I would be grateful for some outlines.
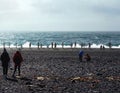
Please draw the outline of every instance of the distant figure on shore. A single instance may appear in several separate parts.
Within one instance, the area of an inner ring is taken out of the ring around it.
[[[0,58],[2,63],[3,71],[3,75],[4,79],[7,79],[8,67],[9,61],[10,63],[10,58],[8,53],[6,49],[4,47],[3,53],[2,53]]]
[[[83,48],[84,44],[82,42],[81,44],[81,48]]]
[[[70,44],[70,45],[72,49],[73,43]]]
[[[83,56],[84,52],[82,51],[80,51],[79,54],[79,61],[82,62],[83,58]]]
[[[86,61],[91,61],[91,58],[89,54],[86,54],[84,58],[85,58]]]
[[[18,76],[20,76],[20,71],[21,63],[23,60],[23,59],[20,52],[18,51],[17,50],[13,57],[14,67],[14,71],[12,76],[15,77],[15,73],[17,68],[18,68]]]
[[[10,47],[10,41],[8,45],[9,45],[9,49]]]
[[[37,44],[39,50],[39,41]]]
[[[89,50],[91,47],[91,43],[88,43]]]
[[[47,48],[49,48],[49,45],[47,43]]]
[[[76,41],[75,43],[75,49],[76,47]]]
[[[103,46],[103,50],[105,50],[105,46]]]
[[[111,50],[112,46],[111,42],[108,43],[108,44],[108,45]]]
[[[40,44],[40,48],[42,48],[42,44]]]
[[[17,42],[15,44],[17,49]]]
[[[101,44],[100,49],[101,51],[103,47],[103,46]]]
[[[64,42],[62,42],[62,48],[64,48]]]
[[[29,48],[31,48],[31,43],[29,43]]]
[[[53,43],[52,41],[51,46],[53,49]]]
[[[54,45],[56,49],[57,45],[57,44],[55,43]]]
[[[105,50],[105,46],[104,45],[102,46],[101,44],[100,49],[101,50]]]
[[[5,42],[3,42],[3,48],[5,48]]]
[[[21,43],[21,45],[21,50],[23,47]]]

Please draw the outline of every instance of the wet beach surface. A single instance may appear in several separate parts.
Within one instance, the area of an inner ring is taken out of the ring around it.
[[[86,62],[84,59],[81,63],[78,58],[78,54],[81,49],[22,49],[21,52],[24,60],[21,67],[21,76],[17,78],[17,72],[16,74],[16,78],[12,78],[12,76],[13,70],[9,69],[8,76],[8,80],[4,80],[2,76],[2,68],[0,65],[0,73],[1,71],[0,78],[0,93],[120,93],[120,50],[118,49],[111,50],[107,49],[103,50],[95,49],[84,49],[84,54],[89,53],[92,59],[90,62]],[[8,53],[10,54],[11,59],[15,51],[15,49],[8,49]],[[12,67],[13,69],[13,64],[12,59],[11,62]],[[2,50],[0,50],[1,54]]]

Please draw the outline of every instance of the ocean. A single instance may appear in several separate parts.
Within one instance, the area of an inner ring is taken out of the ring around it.
[[[51,42],[56,43],[58,48],[59,48],[63,47],[61,46],[62,42],[64,42],[64,46],[65,48],[69,48],[72,42],[74,48],[74,45],[76,41],[76,46],[77,48],[81,47],[81,44],[84,44],[84,48],[86,48],[88,47],[88,43],[90,43],[92,48],[100,48],[100,45],[104,45],[107,49],[108,47],[108,43],[111,42],[113,48],[120,48],[120,32],[73,32],[75,31],[71,32],[59,32],[55,31],[57,32],[1,32],[0,35],[0,48],[2,48],[4,44],[5,47],[21,47],[21,44],[23,48],[28,48],[30,43],[31,43],[31,47],[36,48],[39,41],[39,44],[43,44],[42,45],[45,49],[48,45],[49,48],[51,48]]]

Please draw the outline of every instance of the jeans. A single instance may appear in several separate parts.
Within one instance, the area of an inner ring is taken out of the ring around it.
[[[13,76],[14,76],[17,69],[18,67],[18,74],[20,77],[20,65],[15,65],[14,70]]]
[[[4,66],[3,67],[3,75],[7,75],[8,71],[8,65]]]

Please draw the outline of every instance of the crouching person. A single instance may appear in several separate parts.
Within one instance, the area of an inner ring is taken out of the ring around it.
[[[18,68],[18,76],[20,76],[21,70],[20,72],[21,63],[23,60],[23,59],[20,52],[18,51],[17,50],[13,57],[14,67],[14,71],[12,77],[15,77],[15,73]]]
[[[85,58],[86,61],[91,61],[91,58],[89,54],[86,54],[84,58]]]

